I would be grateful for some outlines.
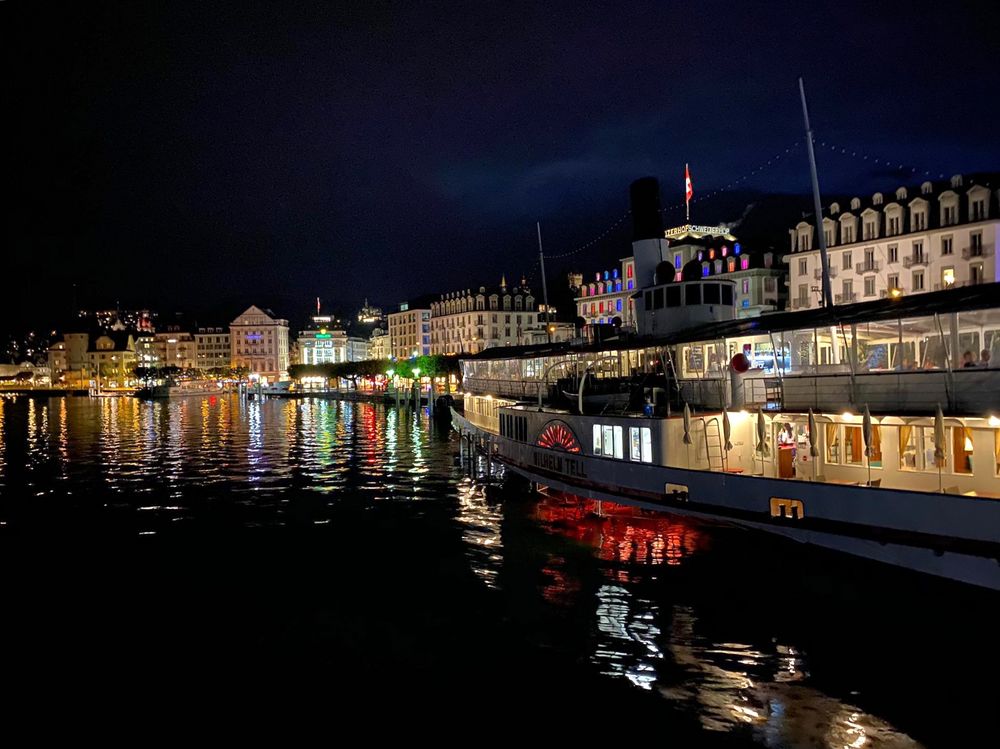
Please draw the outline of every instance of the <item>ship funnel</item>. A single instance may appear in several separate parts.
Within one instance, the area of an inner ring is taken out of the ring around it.
[[[667,258],[667,248],[661,211],[659,183],[656,177],[643,177],[633,182],[630,187],[630,201],[633,220],[633,253],[635,261],[636,286],[640,289],[654,284],[656,267]]]
[[[633,182],[630,187],[630,203],[633,220],[633,242],[645,239],[664,238],[664,229],[661,212],[659,183],[656,177],[643,177]]]

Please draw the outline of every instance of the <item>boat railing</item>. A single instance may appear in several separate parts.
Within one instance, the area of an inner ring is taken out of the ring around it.
[[[463,382],[464,390],[475,394],[504,396],[522,400],[537,398],[540,390],[544,396],[550,395],[549,391],[555,384],[547,386],[536,380],[521,380],[498,378],[466,377]]]
[[[951,371],[940,369],[932,370],[859,372],[852,378],[850,374],[788,375],[783,378],[781,408],[793,411],[803,411],[811,407],[815,411],[838,412],[846,408],[867,406],[874,412],[932,414],[938,405],[949,412],[982,414],[1000,409],[1000,369],[963,368]]]

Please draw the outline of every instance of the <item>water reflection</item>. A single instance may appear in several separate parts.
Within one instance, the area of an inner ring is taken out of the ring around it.
[[[569,657],[633,693],[693,714],[705,730],[750,736],[757,744],[773,747],[914,747],[912,740],[850,699],[823,691],[809,671],[816,668],[816,648],[803,646],[799,635],[770,629],[730,602],[722,583],[732,576],[732,566],[722,574],[707,563],[720,553],[720,532],[681,518],[647,514],[608,503],[552,494],[534,503],[522,487],[516,497],[503,496],[504,469],[478,456],[457,458],[457,438],[434,428],[425,412],[319,399],[250,401],[224,395],[153,403],[114,398],[0,399],[0,527],[44,534],[65,507],[81,508],[79,516],[146,538],[207,523],[232,527],[324,526],[366,538],[355,572],[364,583],[367,564],[394,551],[380,536],[367,539],[364,518],[388,508],[392,527],[411,534],[409,523],[433,514],[461,544],[457,567],[482,582],[472,586],[505,607],[502,616],[529,622],[533,632],[545,629],[537,608],[550,612],[551,627],[539,638],[569,650]],[[468,627],[458,618],[442,622],[441,629]],[[422,554],[425,543],[408,538],[406,547]],[[336,528],[347,509],[351,527]],[[747,558],[727,559],[741,572]],[[443,553],[426,547],[428,558]]]
[[[587,546],[599,562],[600,581],[589,589],[581,577],[567,572],[574,567],[557,555],[546,560],[540,594],[545,600],[565,608],[592,594],[593,634],[590,659],[603,674],[626,680],[641,690],[657,692],[670,704],[696,716],[705,730],[727,732],[749,730],[757,742],[770,747],[916,747],[917,743],[882,720],[808,685],[807,657],[793,645],[771,638],[764,645],[713,639],[707,626],[703,634],[697,607],[679,600],[665,601],[648,594],[651,582],[663,580],[681,583],[674,576],[709,549],[709,533],[688,519],[646,513],[635,509],[552,492],[538,502],[533,516],[547,531]],[[685,598],[684,589],[674,589],[671,598]]]
[[[118,516],[134,514],[135,532],[146,534],[164,529],[164,524],[191,520],[220,509],[240,515],[245,525],[280,525],[287,522],[288,508],[304,492],[315,493],[327,499],[306,505],[309,522],[322,519],[325,511],[342,503],[453,497],[451,454],[446,442],[432,451],[426,413],[397,411],[366,403],[346,403],[320,399],[245,401],[232,394],[151,402],[122,398],[0,399],[0,487],[13,480],[18,490],[0,497],[0,513],[6,520],[14,508],[39,509],[28,498],[47,493],[52,503],[73,495],[79,503],[113,511]]]

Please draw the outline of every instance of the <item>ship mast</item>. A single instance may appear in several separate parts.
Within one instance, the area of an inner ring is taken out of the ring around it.
[[[804,88],[803,80],[800,76],[799,85],[803,111],[809,160],[816,221],[816,232],[820,255],[822,270],[823,305],[829,307],[833,303],[831,288],[828,257],[825,236],[822,224],[822,209],[814,150],[812,130],[810,124]]]
[[[540,228],[540,222],[536,222],[536,226],[538,238],[540,268],[545,309],[545,327],[548,342],[551,343],[552,339],[550,324],[551,317],[547,292],[547,284],[545,274],[544,258]]]

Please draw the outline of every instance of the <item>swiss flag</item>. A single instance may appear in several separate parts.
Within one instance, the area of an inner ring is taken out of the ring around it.
[[[686,202],[690,202],[693,195],[693,190],[691,177],[689,171],[687,163],[685,166],[685,182],[686,198]]]

